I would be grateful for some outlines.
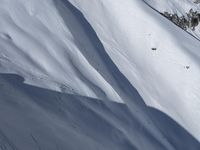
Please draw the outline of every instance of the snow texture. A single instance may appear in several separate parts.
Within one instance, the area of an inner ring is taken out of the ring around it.
[[[104,150],[108,149],[131,150],[137,149],[142,150],[181,150],[185,149],[196,150],[200,149],[200,101],[200,56],[199,51],[200,41],[173,24],[153,9],[184,14],[191,8],[199,9],[198,5],[186,0],[164,1],[147,0],[143,1],[139,0],[36,0],[0,0],[0,82],[0,150],[12,149],[28,150],[35,149],[55,149],[86,150],[95,149]],[[193,34],[200,35],[198,28]]]

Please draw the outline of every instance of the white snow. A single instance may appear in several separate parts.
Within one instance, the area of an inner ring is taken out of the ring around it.
[[[195,1],[191,0],[164,0],[160,1],[152,0],[143,0],[145,1],[153,7],[157,9],[158,11],[163,12],[176,13],[179,15],[185,15],[186,12],[190,12],[189,11],[191,8],[196,11],[200,10],[199,9],[198,5],[193,2]]]
[[[0,16],[1,20],[0,27],[0,32],[1,36],[0,41],[0,53],[1,57],[8,56],[7,61],[1,61],[2,65],[1,72],[14,72],[24,76],[27,83],[51,89],[60,91],[60,86],[65,85],[69,89],[65,92],[75,93],[92,97],[97,97],[93,90],[89,85],[84,83],[77,75],[74,67],[77,67],[82,74],[93,84],[103,90],[108,98],[121,103],[121,99],[117,93],[112,88],[87,61],[81,53],[77,46],[76,42],[69,29],[65,25],[62,19],[52,1],[38,0],[31,1],[21,0],[7,0],[5,1],[1,1],[1,12]],[[87,39],[83,39],[87,43],[89,48],[93,48]],[[75,27],[77,31],[81,31],[79,23]],[[75,22],[72,14],[69,14],[70,20]]]
[[[153,8],[162,13],[167,12],[173,14],[177,14],[179,16],[185,16],[186,18],[188,17],[187,14],[190,10],[191,8],[194,11],[200,12],[200,4],[193,3],[196,1],[194,0],[164,0],[160,1],[154,0],[143,0]],[[192,29],[187,29],[187,31],[199,39],[200,39],[200,25],[198,25],[195,30],[196,31],[190,30]]]
[[[80,10],[93,28],[108,54],[122,73],[138,91],[146,103],[150,106],[158,109],[169,115],[195,137],[200,141],[200,67],[200,54],[199,52],[200,42],[173,24],[153,10],[142,1],[138,0],[68,0]],[[96,51],[96,47],[94,46],[74,15],[68,8],[62,7],[57,3],[61,10],[68,11],[64,15],[67,19],[65,21],[58,11],[55,3],[51,0],[0,0],[0,73],[16,73],[26,78],[26,83],[53,90],[101,99],[105,98],[113,101],[126,103],[128,106],[131,102],[123,98],[123,91],[119,89],[113,80],[108,68],[104,65],[100,68],[94,67],[97,62],[103,63],[103,61]],[[190,8],[190,1],[183,1],[184,5],[177,0],[172,3],[172,1],[166,1],[158,4],[158,1],[150,0],[148,1],[158,8],[164,10],[168,10],[172,8],[177,11],[181,12]],[[156,48],[155,52],[151,48]]]
[[[80,0],[71,0],[72,3],[80,9],[93,27],[104,45],[108,53],[120,70],[136,88],[144,99],[147,104],[153,107],[158,108],[172,117],[199,140],[200,140],[200,126],[199,122],[200,118],[200,93],[200,73],[199,64],[200,66],[199,52],[200,42],[189,35],[149,8],[142,1],[138,0],[133,1],[129,0],[124,1],[120,0],[103,0],[100,2],[97,0],[90,5],[87,3]],[[156,51],[151,50],[152,47],[157,47]],[[186,70],[186,66],[190,66],[190,68]]]

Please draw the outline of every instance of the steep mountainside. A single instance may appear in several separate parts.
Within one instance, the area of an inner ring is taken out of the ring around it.
[[[175,25],[161,14],[165,12],[186,16],[191,9],[198,12],[200,8],[198,4],[188,0],[165,0],[161,1],[155,0],[73,0],[0,0],[0,121],[0,150],[31,150],[39,149],[58,150],[63,149],[82,150],[109,150],[113,149],[120,150],[181,150],[185,149],[194,150],[200,149],[200,100],[200,55],[199,50],[200,24],[193,30],[189,28],[187,32]]]

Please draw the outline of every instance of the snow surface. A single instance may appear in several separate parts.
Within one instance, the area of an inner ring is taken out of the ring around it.
[[[125,1],[119,0],[93,1],[90,6],[87,2],[85,2],[78,0],[71,0],[72,3],[79,8],[91,24],[104,45],[107,52],[120,70],[135,87],[148,105],[163,111],[173,118],[191,133],[200,141],[200,126],[199,122],[200,118],[200,91],[200,71],[199,67],[200,63],[199,52],[200,42],[183,31],[155,12],[141,1],[137,0],[134,1],[130,0]],[[158,51],[152,51],[151,47],[156,47]],[[190,65],[190,70],[185,67]]]
[[[100,75],[96,69],[91,66],[80,50],[88,52],[84,49],[86,49],[90,52],[94,47],[84,34],[80,26],[69,11],[67,12],[68,21],[77,33],[78,32],[81,39],[74,39],[74,38],[69,28],[67,28],[63,20],[52,1],[42,1],[36,0],[32,1],[22,0],[7,0],[1,2],[1,19],[0,28],[1,42],[0,57],[2,61],[1,72],[12,72],[18,73],[26,78],[27,83],[59,91],[64,90],[64,92],[76,93],[92,97],[105,97],[120,102],[122,101],[119,96],[114,90],[110,84]],[[99,59],[94,56],[90,55],[95,58],[92,59]],[[81,79],[81,77],[86,79]],[[78,70],[78,74],[76,70]]]
[[[132,115],[126,105],[109,101],[103,101],[71,94],[65,94],[28,85],[23,83],[24,79],[18,75],[10,74],[0,74],[0,121],[0,150],[37,150],[35,149],[44,150],[42,149],[54,150],[109,150],[113,149],[118,150],[181,150],[186,149],[195,150],[199,150],[200,146],[199,142],[180,126],[166,115],[152,108],[145,106],[143,110],[139,106]],[[155,125],[162,136],[160,137],[155,137],[145,125],[152,126],[152,122],[149,121],[150,117],[147,118],[138,111],[146,112],[147,108]],[[135,94],[134,100],[140,100],[139,94]]]
[[[167,114],[191,134],[200,142],[200,75],[200,54],[198,51],[200,46],[200,42],[196,39],[170,22],[165,18],[152,9],[141,0],[91,0],[55,0],[0,0],[0,73],[12,73],[17,74],[25,78],[25,83],[29,85],[69,94],[76,96],[85,96],[105,101],[112,101],[126,104],[134,117],[136,117],[152,137],[157,140],[162,138],[163,134],[153,123],[149,126],[148,122],[152,122],[151,116],[150,118],[145,104]],[[159,1],[149,0],[148,3],[160,9],[169,11],[175,10],[181,13],[193,5],[190,1],[183,1],[185,5],[181,5],[178,0],[174,1],[172,6],[172,1]],[[177,149],[169,141],[163,140],[158,141],[167,149]],[[135,90],[135,87],[143,99],[143,101]],[[138,115],[134,116],[135,111],[139,111]],[[140,142],[139,149],[143,149]],[[155,52],[151,48],[156,48]],[[29,93],[30,97],[35,97]],[[152,148],[156,148],[155,144]]]
[[[192,8],[194,12],[195,11],[200,12],[200,4],[196,4],[194,0],[164,0],[160,1],[154,0],[144,0],[146,3],[156,10],[162,13],[167,12],[171,13],[172,14],[177,14],[179,16],[185,16],[186,19],[188,17],[187,14]],[[195,29],[195,31],[191,30],[192,29],[187,29],[187,31],[196,37],[200,40],[200,25],[198,25]]]
[[[152,6],[158,10],[158,11],[163,12],[176,13],[178,15],[185,15],[186,12],[189,12],[190,9],[193,9],[195,11],[199,11],[199,6],[193,2],[195,1],[193,0],[164,0],[160,1],[152,0],[143,0],[145,1]]]

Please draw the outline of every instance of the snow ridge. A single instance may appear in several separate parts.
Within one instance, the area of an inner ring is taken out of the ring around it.
[[[88,99],[103,100],[106,106],[100,109],[108,109],[112,112],[111,104],[106,105],[108,101],[112,101],[120,103],[120,109],[126,105],[131,117],[139,123],[150,137],[155,140],[156,146],[152,145],[152,141],[148,141],[152,148],[176,150],[182,147],[175,148],[179,141],[172,145],[173,133],[167,136],[164,130],[159,128],[159,121],[154,121],[158,116],[151,118],[148,106],[154,108],[167,114],[199,141],[200,141],[200,105],[199,101],[200,97],[200,60],[200,55],[198,51],[200,46],[200,42],[173,24],[168,20],[152,9],[141,0],[92,0],[94,1],[86,0],[29,0],[0,0],[0,21],[0,73],[13,73],[19,75],[25,79],[24,84],[17,87],[23,92],[13,90],[13,94],[22,95],[24,99],[28,99],[30,103],[22,102],[28,106],[32,103],[33,96],[30,91],[35,89],[34,94],[39,93],[38,99],[42,100],[45,96],[34,88],[28,86],[35,86],[39,89],[46,89],[63,93],[69,96],[63,99],[76,99],[79,97],[84,100],[84,96]],[[164,1],[146,0],[149,4],[153,6],[159,11],[177,12],[183,15],[187,9],[192,7],[199,9],[198,5],[186,0],[183,0],[185,8],[179,0],[173,1]],[[143,149],[141,143],[138,145],[129,141],[133,136],[122,133],[125,137],[130,145],[125,149]],[[48,120],[49,121],[55,123],[56,128],[62,128],[54,122],[61,122],[64,120],[56,118],[56,121]],[[48,116],[47,110],[50,111],[48,107],[40,111],[44,116]],[[41,104],[34,105],[33,113],[37,113],[37,109]],[[198,143],[194,140],[196,144],[193,148],[190,142],[189,147],[193,149],[198,149]],[[77,111],[73,110],[72,112],[63,112],[76,115]],[[59,100],[58,96],[55,92],[52,96]],[[6,82],[2,79],[2,84],[10,85]],[[125,124],[123,132],[128,132]],[[198,30],[191,33],[199,35]],[[9,104],[3,101],[2,106]],[[54,102],[48,105],[53,108]],[[13,99],[7,93],[8,99]],[[96,113],[96,109],[89,107]],[[34,120],[40,122],[42,118]],[[123,123],[123,119],[116,123]],[[189,139],[193,139],[189,136],[185,141]],[[85,111],[88,107],[83,106]],[[121,126],[116,125],[118,130]],[[107,117],[105,112],[103,118]],[[52,92],[47,92],[46,95],[50,94]],[[4,95],[0,94],[4,100]],[[58,111],[52,111],[53,114]],[[31,136],[33,140],[36,137]]]

